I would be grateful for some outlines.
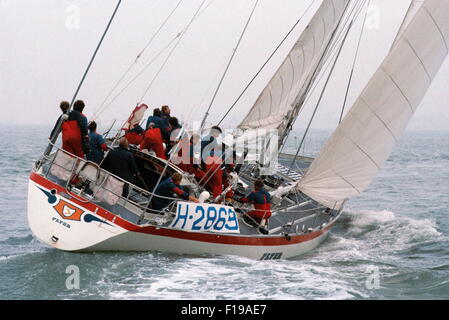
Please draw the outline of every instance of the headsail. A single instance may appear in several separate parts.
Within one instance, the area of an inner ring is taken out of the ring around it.
[[[331,137],[319,155],[298,185],[298,189],[320,203],[329,207],[339,206],[347,199],[360,193],[366,189],[375,177],[391,152],[423,98],[431,83],[448,54],[449,34],[449,0],[426,0],[418,11],[378,70],[374,75],[344,120]]]
[[[290,124],[297,116],[303,101],[298,101],[313,76],[315,71],[319,68],[320,61],[330,41],[344,14],[350,0],[325,0],[315,14],[310,23],[294,46],[285,60],[282,64],[247,115],[238,127],[243,130],[252,129],[259,129],[268,130],[277,129],[280,137],[282,137]]]
[[[409,24],[413,19],[416,14],[423,4],[425,0],[412,0],[410,4],[410,6],[405,16],[398,33],[393,43],[393,47],[401,37],[404,32]]]

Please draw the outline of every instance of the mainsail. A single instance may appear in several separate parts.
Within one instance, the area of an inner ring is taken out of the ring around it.
[[[403,32],[391,51],[365,88],[344,120],[331,137],[298,185],[298,189],[320,203],[330,208],[339,206],[347,199],[364,191],[376,176],[419,105],[448,54],[449,34],[449,0],[426,0]]]
[[[311,21],[282,64],[247,115],[238,127],[243,130],[254,129],[270,130],[277,129],[280,137],[284,136],[287,129],[297,116],[303,102],[300,98],[306,93],[307,85],[311,80],[319,66],[323,55],[348,6],[349,0],[325,0],[315,14]]]

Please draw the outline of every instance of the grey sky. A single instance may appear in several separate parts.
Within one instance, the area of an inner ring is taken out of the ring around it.
[[[58,114],[58,101],[70,99],[117,1],[92,0],[0,0],[0,39],[2,46],[0,53],[0,105],[2,109],[1,123],[16,124],[53,124]],[[230,56],[253,5],[253,0],[206,0],[213,1],[210,7],[195,21],[144,100],[151,107],[170,104],[176,116],[201,120],[219,76]],[[132,62],[179,0],[125,0],[79,97],[87,102],[86,114],[90,117],[101,104],[115,83]],[[213,122],[218,120],[309,4],[311,0],[261,0],[254,17],[216,102],[209,120]],[[385,56],[411,0],[372,0],[373,8],[370,12],[371,26],[365,31],[350,98],[352,103]],[[447,60],[408,129],[449,129],[449,58]],[[341,63],[330,86],[314,126],[318,128],[330,128],[336,126],[360,25],[355,27]],[[313,9],[306,16],[290,38],[230,115],[227,124],[232,125],[241,120],[288,52],[313,14]],[[187,24],[202,0],[184,0],[166,27],[147,50],[131,75],[136,73]],[[104,126],[113,118],[124,119],[141,96],[166,56],[167,51],[143,75],[133,86],[116,100],[98,119]],[[309,104],[295,126],[303,127],[313,105]],[[314,9],[321,3],[315,0]]]

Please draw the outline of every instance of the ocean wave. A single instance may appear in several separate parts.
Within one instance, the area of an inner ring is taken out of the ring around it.
[[[437,240],[444,236],[437,229],[436,222],[430,218],[420,219],[408,217],[398,216],[393,212],[386,210],[379,211],[367,210],[361,210],[359,211],[348,211],[345,213],[346,221],[343,223],[349,223],[350,229],[348,227],[349,235],[356,237],[369,233],[377,236],[381,236],[385,240],[389,239],[394,240],[399,243],[413,243],[419,241]]]
[[[35,242],[35,238],[30,234],[29,234],[25,236],[12,236],[0,241],[0,245],[15,245],[30,244],[34,242]]]
[[[125,285],[126,281],[109,291],[111,299],[246,299],[296,299],[350,299],[356,296],[363,296],[362,292],[354,292],[343,279],[338,280],[338,270],[294,261],[262,262],[236,257],[221,257],[197,259],[184,258],[173,264],[167,272],[156,276],[148,274],[144,276],[141,272],[140,284],[147,283],[132,290]]]
[[[441,152],[436,152],[433,156],[434,159],[437,160],[449,160],[449,153]]]

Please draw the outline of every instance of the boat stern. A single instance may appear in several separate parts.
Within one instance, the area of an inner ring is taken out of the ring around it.
[[[50,181],[34,173],[30,176],[28,190],[28,202],[27,215],[30,228],[34,235],[41,241],[52,247],[66,251],[79,251],[116,236],[126,231],[126,230],[86,209],[89,203],[84,206],[79,205],[70,195],[64,192]]]

